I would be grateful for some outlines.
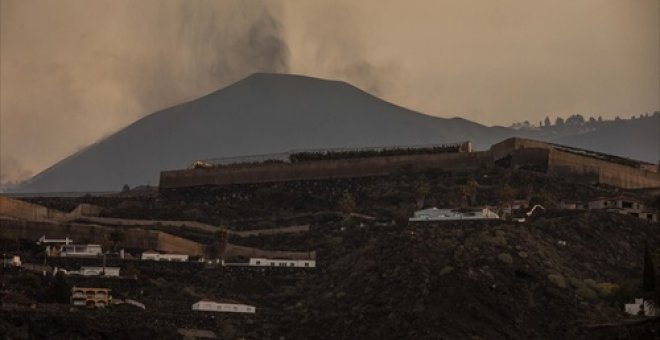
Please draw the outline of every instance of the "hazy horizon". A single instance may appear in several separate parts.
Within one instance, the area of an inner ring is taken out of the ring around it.
[[[93,1],[69,0],[56,2],[3,0],[0,4],[0,170],[2,180],[23,180],[82,148],[155,111],[205,95],[256,72],[290,73],[346,81],[385,100],[423,113],[443,117],[459,116],[486,125],[506,125],[526,119],[534,123],[544,118],[574,114],[628,117],[658,110],[660,102],[659,2],[653,0],[550,2],[505,1],[499,2],[430,1],[361,3],[349,1],[316,2],[170,1]]]

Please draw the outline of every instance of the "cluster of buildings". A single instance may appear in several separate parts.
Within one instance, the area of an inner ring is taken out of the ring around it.
[[[434,207],[416,211],[409,221],[416,222],[457,221],[478,220],[506,220],[519,222],[523,222],[533,214],[546,209],[540,205],[530,206],[529,202],[525,200],[515,200],[498,207],[481,207],[461,209],[456,209],[438,208]],[[644,203],[638,199],[624,195],[619,195],[612,197],[600,197],[587,201],[578,201],[564,200],[560,202],[559,208],[565,210],[601,210],[633,216],[651,222],[658,222],[658,210],[646,207]]]
[[[497,220],[501,217],[496,213],[488,208],[451,209],[441,209],[434,207],[426,209],[415,211],[413,217],[409,218],[409,221],[414,222],[439,221],[475,220]]]
[[[629,304],[625,304],[624,309],[627,314],[633,315],[638,316],[636,315],[641,315],[653,317],[660,315],[660,310],[654,306],[650,301],[639,298],[636,298],[634,303]]]
[[[76,258],[94,258],[106,255],[103,251],[102,246],[97,244],[74,244],[73,240],[67,237],[62,239],[49,239],[43,236],[37,242],[37,244],[46,245],[46,252],[48,256],[52,256]],[[142,303],[130,299],[113,301],[110,289],[94,287],[72,287],[70,299],[71,305],[78,307],[103,308],[111,304],[126,303],[145,309]],[[257,258],[251,258],[245,263],[226,263],[222,261],[222,266],[272,267],[281,268],[316,268],[316,261],[311,259],[272,259],[261,257]],[[232,301],[217,301],[201,300],[192,305],[192,311],[243,313],[256,314],[256,307]],[[76,275],[90,277],[120,277],[120,267],[107,267],[104,260],[104,266],[81,266],[79,270],[68,270],[56,267],[53,271],[53,275],[60,273],[67,275]],[[149,250],[141,253],[139,259],[145,261],[186,262],[190,261],[189,255],[181,254],[166,254],[155,251]],[[125,258],[123,249],[119,253],[121,259]]]
[[[638,199],[624,195],[620,195],[612,197],[600,197],[587,201],[563,201],[559,204],[561,209],[572,210],[602,210],[610,212],[623,214],[632,216],[652,222],[658,222],[658,211],[655,209],[651,209],[645,206],[645,204]]]
[[[416,211],[413,216],[408,220],[411,222],[426,222],[449,221],[461,221],[480,220],[484,221],[491,220],[509,220],[519,222],[523,222],[534,213],[540,210],[545,210],[544,206],[538,205],[530,206],[529,202],[525,200],[515,200],[505,204],[500,207],[481,207],[457,209],[450,209],[444,208],[440,209],[435,207]]]

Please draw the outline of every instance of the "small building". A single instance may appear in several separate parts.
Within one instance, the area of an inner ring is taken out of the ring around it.
[[[112,301],[112,297],[110,294],[111,290],[106,288],[96,288],[72,287],[71,304],[79,307],[103,308],[109,305]]]
[[[600,197],[589,201],[588,206],[589,209],[616,209],[614,208],[622,209],[628,211],[639,211],[644,209],[644,204],[636,199],[623,196],[618,196],[614,197]]]
[[[65,245],[61,247],[60,252],[60,257],[96,257],[102,255],[102,249],[101,245],[93,244],[89,244],[85,245]]]
[[[142,253],[141,258],[143,260],[163,261],[176,262],[187,262],[189,259],[189,255],[181,254],[162,254],[158,252],[154,251],[146,251]]]
[[[495,220],[500,219],[499,215],[488,208],[451,209],[439,209],[434,207],[432,208],[420,210],[415,212],[413,217],[409,218],[409,221],[413,222],[434,221],[446,221],[469,220]]]
[[[120,267],[90,267],[84,266],[79,270],[80,275],[87,276],[97,276],[116,277],[120,277]]]
[[[588,204],[585,204],[584,202],[572,200],[562,200],[559,205],[559,208],[563,210],[583,210],[588,209]]]
[[[640,212],[639,217],[646,220],[650,222],[658,222],[658,211],[656,211],[645,209]]]
[[[192,310],[195,311],[225,312],[238,313],[248,313],[252,314],[256,313],[256,307],[235,302],[231,301],[222,302],[218,302],[205,300],[201,300],[192,305]]]
[[[642,315],[649,316],[653,317],[658,315],[658,311],[649,301],[645,301],[640,298],[636,298],[634,303],[630,304],[625,304],[624,309],[626,313],[633,315]]]
[[[512,214],[513,212],[529,208],[529,201],[525,200],[514,200],[505,204],[500,208],[502,208],[502,212],[506,214]]]
[[[274,267],[282,267],[305,268],[316,268],[316,260],[296,260],[278,259],[256,258],[250,258],[249,262],[249,266]]]

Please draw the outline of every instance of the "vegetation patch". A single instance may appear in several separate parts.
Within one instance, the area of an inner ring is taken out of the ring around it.
[[[587,300],[595,300],[598,298],[598,294],[593,290],[585,286],[576,290],[577,295]]]
[[[560,274],[550,274],[547,276],[549,280],[557,286],[561,288],[566,288],[567,286],[565,278]]]
[[[512,264],[513,263],[513,259],[512,256],[507,253],[501,253],[498,255],[498,259],[503,262],[508,264]]]
[[[587,285],[581,280],[574,277],[567,278],[570,285],[577,289],[580,289],[587,288]]]
[[[450,273],[454,271],[454,268],[451,266],[446,266],[440,271],[439,275],[442,276]]]
[[[600,296],[605,297],[610,297],[616,294],[620,289],[619,285],[607,282],[597,283],[597,290]]]

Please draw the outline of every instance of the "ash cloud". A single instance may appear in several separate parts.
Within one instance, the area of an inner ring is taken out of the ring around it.
[[[244,55],[251,65],[253,65],[261,71],[268,72],[276,72],[278,73],[287,72],[289,67],[289,49],[283,37],[283,31],[282,24],[273,17],[270,13],[267,12],[255,21],[250,28]]]
[[[9,164],[19,158],[28,169],[41,170],[76,151],[154,111],[196,98],[230,84],[254,72],[289,72],[290,59],[281,19],[282,9],[278,4],[259,1],[172,0],[106,1],[69,0],[59,2],[6,0],[0,2],[2,45],[0,60],[0,115],[3,124],[0,146],[3,163]],[[6,178],[24,177],[18,167],[6,166],[3,173]]]
[[[14,157],[2,157],[0,164],[0,187],[16,184],[31,177],[33,173],[28,169],[21,164],[19,160]]]

